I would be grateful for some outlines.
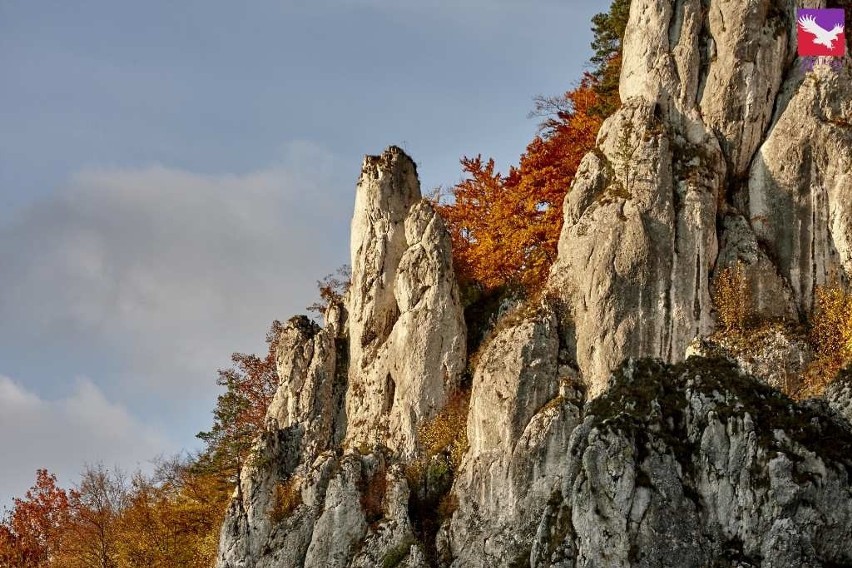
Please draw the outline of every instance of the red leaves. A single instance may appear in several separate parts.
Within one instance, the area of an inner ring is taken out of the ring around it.
[[[579,87],[559,98],[546,100],[545,105],[553,113],[543,124],[543,132],[529,144],[517,167],[504,176],[496,172],[493,159],[484,162],[481,156],[461,159],[466,178],[450,190],[438,208],[452,236],[455,268],[464,283],[476,283],[487,290],[506,285],[520,285],[532,290],[543,284],[550,266],[554,260],[562,221],[562,204],[583,156],[592,149],[602,120],[594,111],[601,101],[595,89],[595,79],[587,74]]]
[[[61,534],[70,519],[69,495],[56,484],[56,476],[51,474],[45,469],[38,469],[34,486],[28,490],[25,497],[14,499],[14,508],[0,526],[0,565],[12,568],[22,567],[35,568],[47,565],[50,560],[58,554],[61,541]]]

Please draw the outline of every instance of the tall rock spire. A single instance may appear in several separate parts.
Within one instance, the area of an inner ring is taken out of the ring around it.
[[[373,444],[376,440],[408,457],[415,452],[418,424],[434,415],[443,407],[450,391],[455,388],[465,366],[466,335],[462,307],[452,265],[450,237],[442,221],[429,204],[422,200],[414,162],[400,148],[390,147],[380,156],[370,156],[365,159],[357,190],[351,240],[352,284],[349,292],[350,340],[349,388],[346,400],[348,427],[346,438],[349,444]]]

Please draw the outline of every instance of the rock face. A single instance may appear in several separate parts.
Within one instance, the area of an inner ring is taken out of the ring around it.
[[[852,565],[852,383],[849,369],[819,398],[796,404],[777,391],[793,389],[813,354],[796,329],[811,308],[816,285],[852,278],[852,64],[838,73],[822,66],[805,75],[795,58],[794,2],[787,0],[633,0],[625,41],[620,89],[623,105],[601,128],[596,149],[584,157],[566,201],[558,256],[542,294],[504,313],[476,353],[468,359],[466,329],[447,231],[420,191],[414,162],[396,147],[365,160],[356,195],[351,244],[352,282],[344,305],[331,305],[324,329],[303,317],[291,320],[283,332],[278,357],[280,384],[248,464],[244,468],[221,532],[218,568],[433,567],[519,567],[711,566],[768,567]],[[714,333],[713,278],[734,265],[742,267],[756,316],[769,323],[745,342]],[[451,443],[435,450],[430,432],[441,425]],[[448,421],[470,390],[465,419]]]
[[[409,567],[424,565],[423,546],[416,543],[408,517],[409,490],[400,461],[415,454],[419,425],[439,412],[458,383],[466,362],[466,332],[456,280],[452,271],[449,234],[429,204],[421,199],[414,162],[399,149],[391,147],[380,156],[366,157],[357,190],[352,243],[352,281],[346,306],[333,303],[325,315],[326,326],[322,329],[305,317],[292,318],[281,334],[277,358],[280,385],[267,412],[267,429],[259,438],[250,461],[244,468],[222,530],[218,565],[224,568],[258,568],[278,566],[379,566],[388,555],[404,556]]]
[[[593,396],[603,391],[609,372],[627,356],[652,356],[678,362],[690,341],[713,330],[709,286],[712,274],[738,260],[745,266],[759,316],[795,320],[809,312],[815,285],[850,276],[849,164],[852,142],[849,68],[840,74],[821,66],[805,78],[795,60],[794,3],[759,0],[754,2],[633,0],[625,40],[620,90],[624,105],[600,130],[597,150],[585,157],[565,204],[565,222],[550,286],[573,308],[576,329],[577,361]]]
[[[852,272],[852,152],[852,68],[848,65],[840,72],[821,70],[802,79],[798,77],[790,78],[798,87],[754,160],[748,183],[748,213],[758,239],[778,261],[777,268],[790,284],[798,307],[805,312],[810,310],[816,286],[837,279],[846,281]]]
[[[470,446],[458,474],[454,489],[460,506],[447,528],[448,555],[458,567],[492,566],[528,559],[540,514],[566,470],[569,456],[567,452],[570,433],[578,423],[582,401],[580,393],[574,389],[575,373],[558,365],[559,344],[556,315],[544,304],[536,311],[504,326],[485,347],[474,375],[467,429]]]
[[[551,286],[572,308],[576,330],[577,362],[593,397],[603,390],[607,376],[627,355],[638,354],[677,361],[692,338],[712,330],[711,305],[708,276],[717,257],[716,203],[724,181],[724,161],[715,139],[705,131],[693,140],[667,130],[670,126],[659,112],[660,106],[638,98],[629,100],[616,115],[607,120],[599,136],[600,150],[585,157],[565,204],[565,224],[559,244],[558,259],[551,272]]]
[[[709,358],[724,358],[735,363],[748,374],[758,378],[775,389],[789,393],[798,392],[802,385],[802,379],[808,366],[815,358],[812,347],[802,332],[781,324],[770,324],[758,329],[751,330],[746,334],[718,332],[707,338],[697,338],[687,347],[686,356],[697,356]]]
[[[530,566],[800,566],[845,565],[852,562],[852,493],[850,489],[852,429],[844,420],[797,405],[723,361],[694,358],[675,367],[648,361],[629,363],[613,377],[607,392],[587,406],[583,424],[572,433],[569,451],[571,459],[563,482],[543,515],[530,559]]]

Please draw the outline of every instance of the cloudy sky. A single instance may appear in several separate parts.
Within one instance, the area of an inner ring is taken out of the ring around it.
[[[590,53],[589,19],[610,2],[547,0],[200,0],[131,2],[111,0],[0,0],[0,411],[0,507],[29,487],[39,466],[59,473],[61,483],[71,485],[84,464],[98,461],[132,470],[159,454],[198,448],[194,434],[208,427],[216,394],[216,370],[228,364],[231,351],[260,351],[269,322],[299,313],[313,300],[315,280],[347,261],[349,220],[361,157],[395,143],[407,149],[418,163],[424,190],[459,180],[458,157],[480,153],[495,157],[501,168],[515,161],[535,131],[535,122],[526,118],[534,94],[558,94],[575,84]]]

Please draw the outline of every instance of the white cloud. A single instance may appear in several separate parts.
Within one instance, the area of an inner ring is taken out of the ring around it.
[[[42,398],[10,378],[0,375],[0,487],[0,507],[9,505],[13,496],[21,496],[34,481],[36,468],[46,468],[58,475],[63,486],[69,487],[75,483],[84,464],[102,461],[110,467],[116,465],[130,471],[146,466],[151,458],[175,449],[169,447],[161,434],[130,415],[126,408],[108,400],[96,385],[86,378],[77,379],[71,392],[67,397],[53,400]]]
[[[315,281],[345,261],[357,163],[338,169],[332,156],[308,144],[290,145],[280,163],[248,173],[212,175],[161,166],[131,169],[92,168],[77,172],[63,189],[0,225],[0,373],[26,379],[25,384],[0,376],[0,507],[31,484],[36,467],[46,467],[60,474],[64,484],[73,483],[85,462],[117,463],[131,470],[134,464],[194,444],[194,433],[209,427],[209,415],[216,393],[216,369],[227,365],[233,351],[253,352],[263,348],[263,336],[271,321],[302,312],[315,296]],[[69,385],[68,376],[89,376]],[[339,170],[349,174],[344,181],[334,178]],[[161,434],[143,426],[156,423]]]
[[[240,175],[205,175],[159,166],[137,169],[90,169],[76,173],[67,188],[24,213],[14,224],[0,229],[0,340],[18,341],[21,333],[33,340],[32,350],[49,334],[59,338],[54,356],[62,357],[63,341],[78,337],[109,350],[126,378],[126,389],[186,389],[184,396],[210,389],[217,367],[227,363],[230,352],[261,348],[264,331],[272,319],[289,317],[311,302],[314,282],[345,259],[352,202],[352,184],[335,182],[333,158],[313,146],[303,144],[291,146],[281,164]],[[98,373],[84,369],[85,374],[96,377]]]

